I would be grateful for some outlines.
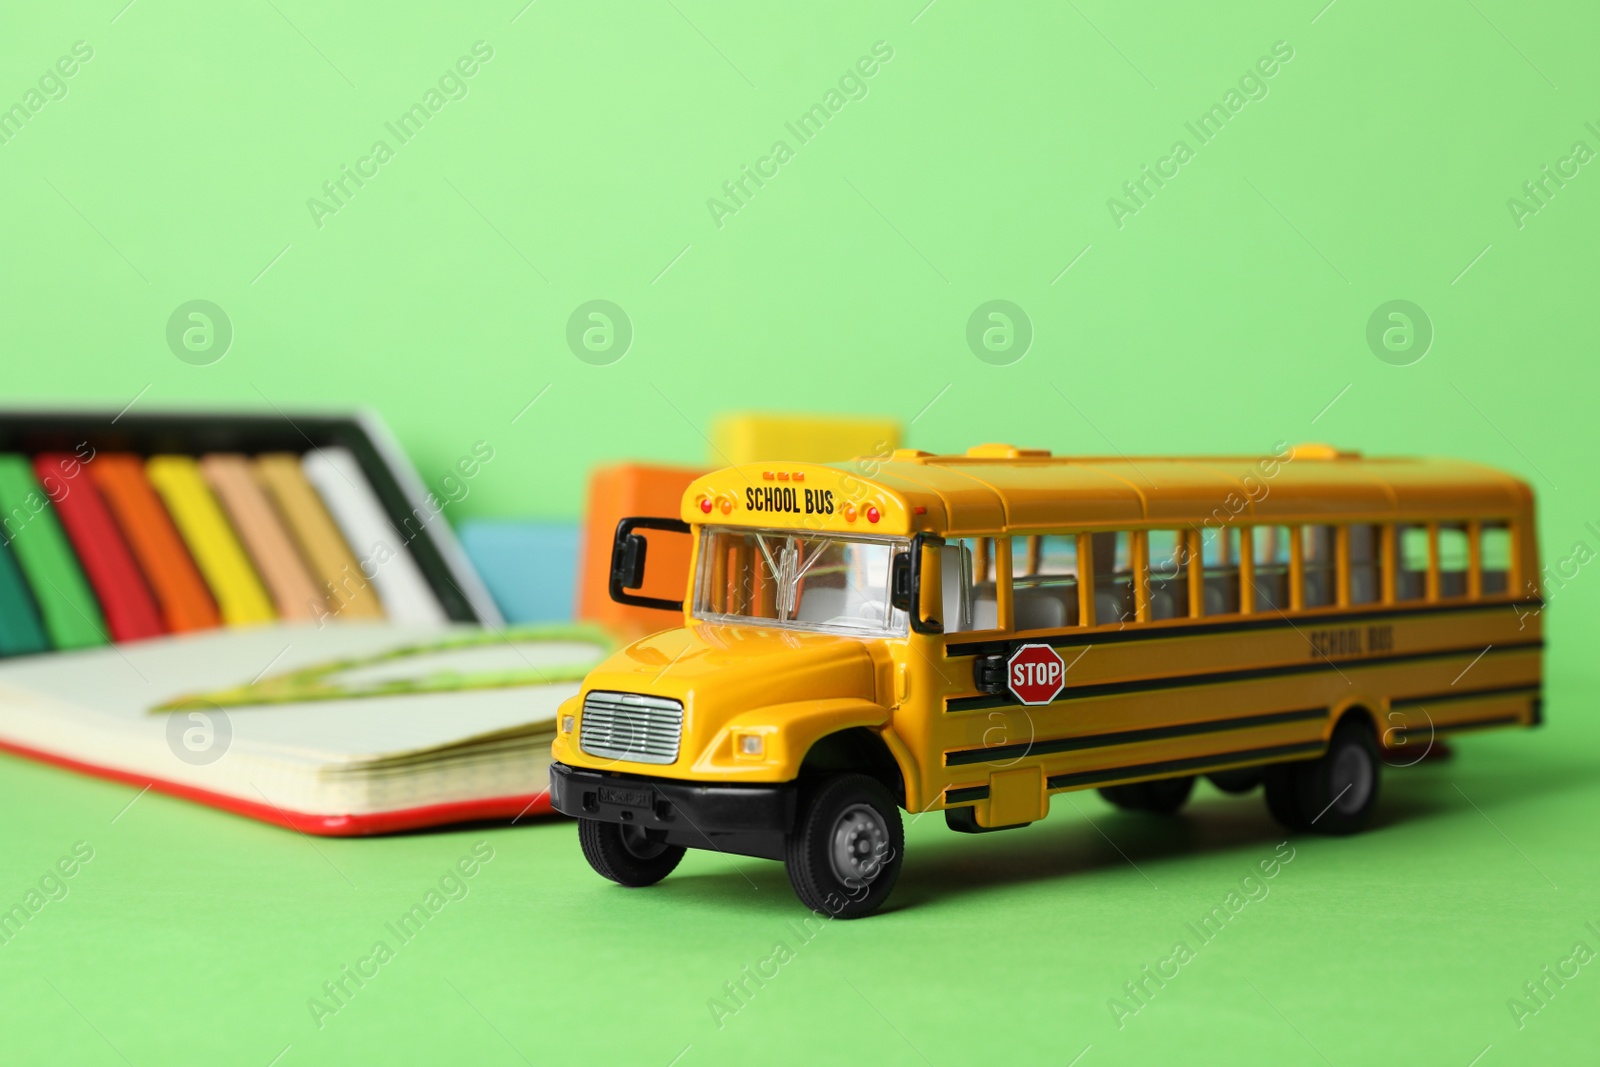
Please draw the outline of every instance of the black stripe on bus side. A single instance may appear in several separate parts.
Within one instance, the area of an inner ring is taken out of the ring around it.
[[[1051,705],[1076,699],[1280,677],[1286,677],[1346,668],[1355,669],[1451,658],[1480,651],[1476,645],[1400,655],[1346,659],[1163,677],[1122,682],[1090,684],[1065,688]],[[948,713],[1020,706],[1008,693],[946,698],[946,709]],[[1544,644],[1542,640],[1494,647],[1484,654],[1541,650]]]
[[[1495,696],[1523,693],[1537,695],[1541,688],[1541,684],[1536,682],[1517,685],[1471,690],[1457,691],[1391,700],[1391,709],[1400,709],[1412,706],[1446,703]]]
[[[1434,727],[1438,733],[1451,733],[1516,724],[1521,724],[1522,720],[1519,715],[1505,715],[1481,719],[1464,721],[1459,723],[1441,724]],[[1411,728],[1414,733],[1416,728]]]
[[[1324,748],[1323,742],[1319,741],[1219,753],[1209,755],[1097,770],[1058,774],[1047,778],[1047,788],[1053,790],[1085,785],[1090,785],[1130,778],[1176,773],[1224,764],[1320,754]]]
[[[953,788],[945,790],[945,801],[947,805],[962,804],[987,799],[989,795],[989,787],[985,785],[973,787]]]
[[[1059,650],[1083,645],[1108,644],[1267,630],[1295,628],[1297,622],[1315,626],[1358,625],[1411,616],[1431,614],[1465,614],[1521,607],[1536,609],[1543,607],[1542,599],[1527,598],[1490,603],[1454,604],[1438,603],[1349,614],[1302,615],[1253,618],[1222,622],[1203,622],[1193,627],[1179,623],[1157,628],[1146,628],[1147,624],[1130,624],[1131,628],[1105,631],[1088,630],[1077,633],[1039,635],[1032,639],[1019,635],[1001,640],[950,643],[945,646],[945,657],[1005,654],[1024,643],[1048,643]]]
[[[1037,755],[1046,755],[1079,750],[1152,741],[1326,718],[1327,708],[1305,709],[1149,728],[1061,738],[980,749],[953,750],[945,754],[945,766],[956,766]]]

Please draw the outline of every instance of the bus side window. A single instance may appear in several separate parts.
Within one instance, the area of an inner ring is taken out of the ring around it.
[[[1259,526],[1253,528],[1252,535],[1254,562],[1253,576],[1254,610],[1260,612],[1288,610],[1290,604],[1289,590],[1290,570],[1290,531],[1288,527],[1276,526]]]
[[[1396,599],[1400,601],[1420,600],[1426,596],[1430,554],[1428,528],[1420,525],[1408,524],[1397,527],[1397,566]]]
[[[1481,594],[1485,596],[1503,595],[1508,591],[1511,554],[1511,540],[1509,526],[1503,522],[1485,522],[1480,526],[1479,541],[1480,583]]]
[[[1349,572],[1349,604],[1377,603],[1383,596],[1382,565],[1382,551],[1380,527],[1370,524],[1353,524],[1347,529]]]
[[[1183,530],[1152,530],[1147,533],[1148,557],[1148,585],[1149,613],[1152,620],[1185,617],[1189,615],[1189,583],[1188,578],[1189,558],[1188,541]]]
[[[1303,589],[1302,594],[1302,607],[1309,608],[1327,606],[1336,603],[1336,562],[1335,555],[1336,537],[1334,527],[1326,525],[1307,525],[1302,528]]]
[[[1468,594],[1469,545],[1467,529],[1465,523],[1454,522],[1438,524],[1439,581],[1439,594],[1441,598],[1458,598]]]
[[[1136,604],[1130,534],[1124,531],[1093,534],[1092,553],[1094,567],[1093,584],[1096,625],[1126,624],[1136,619]]]
[[[1037,535],[1012,538],[1014,629],[1018,631],[1059,628],[1079,624],[1079,578],[1076,535]]]
[[[1203,613],[1208,616],[1238,613],[1240,609],[1241,570],[1240,559],[1241,536],[1238,527],[1229,526],[1218,530],[1209,530],[1202,533]]]

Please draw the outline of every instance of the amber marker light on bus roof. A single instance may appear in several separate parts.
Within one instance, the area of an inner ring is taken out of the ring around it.
[[[857,517],[857,510],[853,504],[847,504],[842,509],[843,515],[847,522],[854,522]]]

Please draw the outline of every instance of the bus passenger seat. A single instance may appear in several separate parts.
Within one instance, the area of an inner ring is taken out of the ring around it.
[[[1269,570],[1257,569],[1253,584],[1255,611],[1264,612],[1270,609],[1288,608],[1289,604],[1287,575],[1280,569]],[[1207,614],[1213,614],[1209,600],[1205,608]]]
[[[1181,576],[1174,578],[1152,578],[1149,583],[1149,611],[1151,620],[1171,619],[1188,615],[1188,597],[1187,578]]]
[[[1065,603],[1052,594],[1053,590],[1042,588],[1017,588],[1014,593],[1015,629],[1019,631],[1056,628],[1068,625]]]
[[[1217,574],[1207,574],[1204,579],[1204,596],[1203,607],[1205,615],[1235,614],[1240,610],[1239,599],[1240,581],[1237,569],[1229,568]]]
[[[1107,590],[1097,588],[1095,594],[1095,619],[1097,626],[1133,620],[1133,612],[1128,609],[1123,588]]]

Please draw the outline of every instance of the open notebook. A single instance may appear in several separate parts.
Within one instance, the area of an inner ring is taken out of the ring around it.
[[[461,625],[344,622],[337,625],[275,624],[200,632],[0,661],[0,747],[312,833],[331,835],[373,834],[476,819],[510,819],[549,811],[544,796],[558,704],[578,691],[581,676],[613,647],[604,630],[578,626],[503,629]]]

